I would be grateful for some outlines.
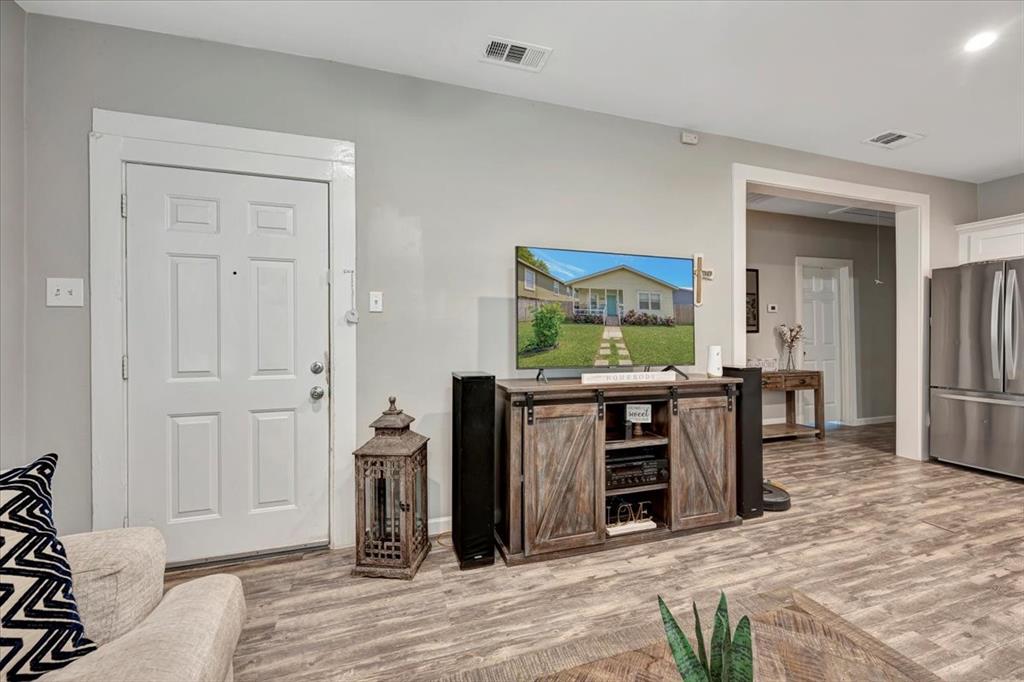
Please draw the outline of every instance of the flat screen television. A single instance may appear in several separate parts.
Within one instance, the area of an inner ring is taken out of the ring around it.
[[[641,369],[646,366],[687,366],[695,364],[694,335],[693,259],[683,258],[516,246],[516,297],[517,345],[516,368],[521,369],[579,368],[622,368]]]

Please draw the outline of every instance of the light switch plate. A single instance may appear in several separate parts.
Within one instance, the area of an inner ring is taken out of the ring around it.
[[[383,293],[379,291],[371,291],[369,294],[369,312],[374,313],[383,312]]]
[[[84,280],[80,278],[47,278],[46,305],[50,307],[84,307]]]
[[[767,312],[770,313],[777,313],[778,311],[778,304],[767,304]]]

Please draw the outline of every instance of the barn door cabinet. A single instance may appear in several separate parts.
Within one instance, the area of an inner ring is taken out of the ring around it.
[[[498,445],[496,449],[496,542],[508,565],[661,539],[739,523],[735,499],[735,398],[738,379],[720,378],[668,382],[585,386],[577,380],[555,380],[545,384],[527,380],[508,380],[496,382]],[[607,480],[606,467],[642,454],[666,462],[658,481],[633,484]],[[609,536],[608,523],[622,502],[645,500],[656,528],[626,535]],[[625,406],[630,403],[650,404],[653,419],[626,439]]]

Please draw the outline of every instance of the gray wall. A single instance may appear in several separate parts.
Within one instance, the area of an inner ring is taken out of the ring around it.
[[[853,259],[853,266],[858,388],[858,417],[895,416],[896,300],[895,273],[895,229],[890,227],[881,227],[881,287],[874,284],[876,268],[876,242],[874,226],[751,210],[747,212],[748,267],[759,269],[761,325],[759,334],[747,334],[747,355],[752,358],[779,358],[782,363],[782,347],[774,328],[781,324],[793,325],[796,319],[795,300],[795,258],[799,256]],[[765,393],[764,418],[771,419],[785,417],[784,395],[777,392]],[[770,314],[765,311],[768,303],[778,303],[778,313]]]
[[[992,181],[978,185],[978,220],[1001,217],[1020,213],[1024,213],[1024,173],[1013,176]]]
[[[0,0],[0,469],[24,459],[25,439],[24,409],[25,405],[25,374],[23,365],[25,348],[25,297],[24,114],[25,12],[11,0]]]
[[[357,143],[357,204],[360,325],[358,329],[358,425],[370,424],[393,393],[430,438],[431,517],[448,515],[450,504],[450,371],[476,369],[512,377],[514,364],[513,246],[527,244],[680,255],[701,251],[718,273],[696,318],[697,361],[703,365],[707,344],[720,344],[731,357],[731,168],[737,162],[931,194],[932,257],[941,264],[955,263],[954,225],[976,218],[976,186],[712,135],[695,147],[679,145],[677,129],[512,98],[323,61],[31,14],[28,19],[27,86],[28,229],[27,362],[34,370],[28,389],[28,446],[32,454],[56,449],[63,457],[56,484],[58,525],[65,532],[88,528],[90,516],[90,462],[88,309],[45,309],[41,281],[47,274],[88,275],[88,188],[87,137],[93,107],[351,140]],[[368,315],[365,297],[369,289],[385,292],[385,313]]]

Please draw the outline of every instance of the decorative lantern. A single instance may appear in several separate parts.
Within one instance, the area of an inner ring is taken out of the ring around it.
[[[390,407],[370,425],[375,431],[375,436],[353,453],[355,457],[356,515],[356,566],[353,570],[354,575],[412,579],[430,549],[427,522],[427,438],[410,430],[409,426],[415,419],[396,407],[396,397],[389,397]]]

